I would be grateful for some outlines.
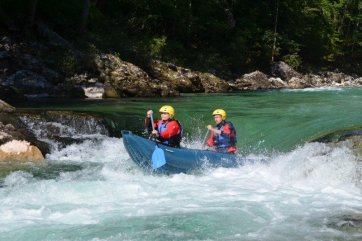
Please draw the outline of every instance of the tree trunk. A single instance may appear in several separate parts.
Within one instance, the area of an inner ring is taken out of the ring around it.
[[[275,3],[275,11],[274,28],[274,35],[272,51],[271,60],[272,64],[274,61],[274,59],[276,51],[277,34],[278,17],[279,5],[279,0],[276,0]]]
[[[188,21],[187,36],[187,40],[189,46],[191,42],[192,23],[192,17],[193,19],[192,12],[192,0],[189,0],[189,8]]]

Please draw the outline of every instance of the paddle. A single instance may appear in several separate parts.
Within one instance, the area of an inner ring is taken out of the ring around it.
[[[211,130],[208,129],[203,140],[202,145],[204,148],[206,140],[209,134],[209,131]]]
[[[165,156],[164,151],[160,148],[159,148],[157,143],[156,143],[154,152],[152,154],[152,166],[153,170],[154,170],[166,164]],[[151,111],[150,117],[151,119],[152,129],[155,130],[154,127],[153,114]]]

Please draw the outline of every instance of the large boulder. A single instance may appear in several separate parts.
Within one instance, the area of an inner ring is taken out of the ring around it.
[[[210,93],[222,92],[226,92],[231,90],[231,86],[224,80],[219,78],[214,75],[209,73],[205,73],[197,72],[201,80],[201,82],[205,92]]]
[[[170,63],[167,63],[157,60],[152,61],[150,68],[150,74],[164,83],[168,83],[176,90],[180,92],[186,93],[219,92],[226,92],[230,90],[230,87],[226,81],[212,74],[195,71],[175,65]]]
[[[5,102],[0,99],[0,113],[2,112],[6,112],[8,113],[13,112],[15,111],[15,107],[12,106]]]
[[[16,161],[40,161],[44,160],[44,157],[40,150],[35,146],[31,145],[29,142],[16,140],[12,140],[0,146],[0,161],[9,161],[7,160]]]
[[[302,78],[292,77],[288,82],[288,87],[294,89],[300,89],[312,86],[308,77],[306,78]]]
[[[271,70],[272,75],[276,77],[280,77],[282,80],[287,81],[294,77],[295,78],[301,78],[302,76],[301,74],[296,71],[291,67],[289,65],[282,61],[280,61],[272,65]]]
[[[159,80],[150,78],[148,74],[140,68],[128,62],[122,60],[118,57],[110,54],[102,54],[104,55],[97,56],[95,60],[98,70],[101,73],[100,78],[104,83],[104,97],[122,97],[161,96],[159,95],[171,96],[178,95],[178,92],[172,90],[171,84],[163,83]]]
[[[276,77],[272,77],[268,79],[271,84],[274,88],[284,88],[288,87],[288,84],[280,78],[279,77],[275,78]]]
[[[273,84],[269,80],[267,76],[263,73],[259,71],[254,71],[254,72],[247,74],[245,74],[236,80],[234,83],[235,88],[239,89],[240,90],[250,90],[265,89],[269,89],[274,88]]]
[[[151,75],[160,80],[164,83],[169,83],[175,89],[180,92],[187,93],[200,93],[205,92],[209,93],[220,92],[227,92],[231,90],[231,88],[228,83],[224,80],[212,74],[197,71],[193,71],[189,69],[174,65],[175,64],[167,63],[158,60],[154,60],[151,65],[150,70]]]
[[[166,63],[161,61],[156,60],[152,62],[150,68],[150,74],[164,83],[167,83],[171,85],[171,87],[180,92],[187,93],[204,92],[204,90],[201,79],[198,74],[188,69],[180,67],[170,63]]]
[[[17,113],[0,113],[0,145],[5,144],[14,140],[23,141],[29,142],[30,144],[35,146],[39,148],[44,155],[49,153],[50,149],[48,144],[44,142],[37,140],[33,133],[30,132],[27,127],[19,118]]]

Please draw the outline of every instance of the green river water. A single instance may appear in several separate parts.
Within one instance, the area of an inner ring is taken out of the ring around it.
[[[132,162],[123,145],[122,138],[98,135],[88,136],[84,141],[53,150],[40,165],[27,163],[13,166],[9,163],[2,164],[0,179],[0,241],[47,241],[84,240],[97,241],[134,240],[220,240],[273,241],[362,240],[361,221],[349,222],[347,217],[362,214],[362,194],[357,172],[361,157],[355,154],[347,141],[334,146],[321,143],[309,143],[309,141],[338,130],[362,128],[362,88],[322,88],[318,89],[290,90],[225,94],[189,94],[174,98],[135,98],[111,100],[95,100],[37,103],[30,103],[17,106],[19,110],[67,110],[96,113],[115,123],[118,129],[143,130],[142,122],[148,108],[156,111],[164,104],[175,106],[176,117],[183,124],[186,140],[182,143],[188,147],[200,146],[208,124],[213,124],[212,111],[217,108],[225,108],[229,120],[233,122],[237,130],[239,154],[250,159],[264,159],[267,163],[250,164],[237,168],[225,168],[207,169],[195,174],[155,175],[145,173]]]
[[[214,109],[219,108],[226,109],[228,120],[232,121],[237,130],[238,146],[242,151],[255,152],[276,150],[277,151],[285,151],[311,140],[337,130],[362,127],[362,88],[334,88],[328,89],[327,88],[315,89],[254,92],[227,94],[185,94],[181,97],[166,99],[151,98],[147,99],[137,98],[110,100],[91,100],[79,102],[71,102],[47,104],[30,105],[26,109],[70,110],[84,112],[98,113],[111,119],[117,124],[119,129],[143,130],[143,120],[147,109],[153,109],[155,113],[155,119],[158,115],[157,111],[163,105],[172,105],[176,110],[176,117],[182,124],[185,131],[184,136],[191,138],[198,136],[204,136],[207,124],[214,124],[211,114]]]

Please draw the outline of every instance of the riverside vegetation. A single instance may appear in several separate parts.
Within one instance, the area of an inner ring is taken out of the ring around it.
[[[0,4],[0,29],[1,33],[0,52],[1,81],[0,92],[2,99],[12,102],[16,99],[21,101],[29,97],[72,97],[81,98],[87,96],[119,97],[138,96],[175,96],[180,93],[195,92],[222,92],[246,90],[282,88],[299,88],[334,85],[361,86],[362,60],[361,2],[355,0],[263,1],[234,0],[190,1],[130,1],[126,0],[40,1],[3,0]]]

